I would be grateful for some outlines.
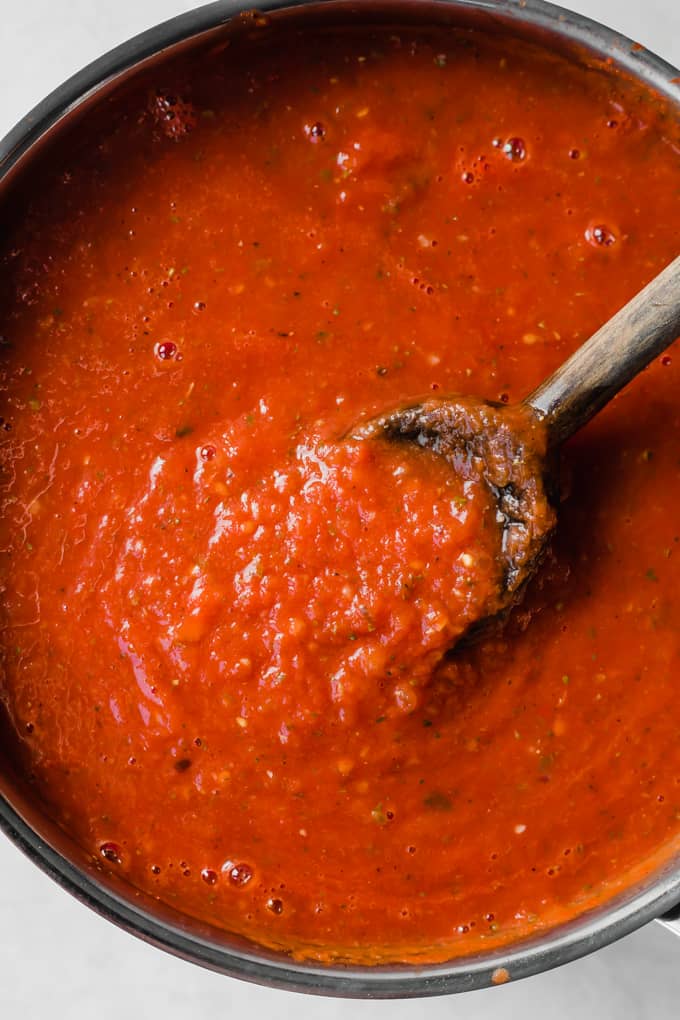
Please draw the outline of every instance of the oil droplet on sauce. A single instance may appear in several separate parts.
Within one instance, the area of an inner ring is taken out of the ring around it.
[[[113,842],[107,841],[100,845],[100,853],[103,858],[112,863],[118,864],[122,864],[122,853],[120,847]]]

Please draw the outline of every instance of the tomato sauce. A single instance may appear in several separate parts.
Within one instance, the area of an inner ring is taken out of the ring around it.
[[[518,941],[604,902],[677,852],[680,836],[680,605],[679,356],[672,350],[657,361],[567,447],[560,522],[552,553],[503,632],[446,656],[498,581],[499,539],[490,492],[427,450],[340,438],[369,415],[418,397],[462,393],[516,403],[678,253],[679,128],[669,108],[618,76],[519,43],[451,29],[433,33],[383,28],[293,36],[285,46],[246,40],[174,63],[85,119],[74,142],[42,165],[2,242],[2,458],[2,696],[8,748],[55,818],[102,867],[188,914],[304,958],[361,962],[440,960]]]

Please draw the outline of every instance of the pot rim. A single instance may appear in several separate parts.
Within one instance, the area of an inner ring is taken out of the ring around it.
[[[57,883],[96,912],[136,936],[179,957],[227,975],[282,989],[352,998],[407,998],[440,995],[490,986],[505,978],[499,967],[514,980],[562,965],[619,939],[680,903],[680,865],[648,880],[642,890],[622,894],[600,909],[583,915],[559,929],[510,947],[434,965],[381,965],[370,967],[313,964],[261,949],[257,945],[231,946],[217,939],[229,937],[215,929],[215,938],[191,931],[192,919],[175,911],[177,923],[153,916],[151,898],[147,910],[131,886],[129,897],[71,860],[56,847],[63,841],[50,838],[48,822],[42,835],[0,790],[0,827],[12,842]],[[132,71],[174,47],[210,32],[252,8],[245,0],[217,0],[157,25],[117,46],[76,73],[42,100],[0,141],[0,186],[21,172],[23,160],[69,114]],[[543,0],[409,0],[391,0],[395,10],[418,6],[493,14],[519,29],[528,25],[545,31],[550,40],[560,39],[607,60],[668,99],[680,110],[679,70],[639,44],[597,22]],[[370,7],[364,0],[260,0],[256,10],[266,13],[301,7],[331,7],[351,11]]]

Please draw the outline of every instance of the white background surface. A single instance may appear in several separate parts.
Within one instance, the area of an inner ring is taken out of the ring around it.
[[[656,923],[593,956],[544,975],[498,989],[424,1001],[359,1003],[315,998],[258,988],[200,970],[151,948],[95,916],[52,883],[0,835],[0,1019],[5,1020],[144,1020],[157,1017],[167,1020],[196,1020],[221,1017],[276,1020],[293,1016],[298,1020],[411,1020],[426,1014],[430,1018],[553,1020],[672,1020],[680,1017],[680,942]],[[137,32],[196,5],[176,0],[0,0],[0,136],[50,90],[93,58]],[[608,24],[680,66],[680,0],[573,0],[567,5]]]

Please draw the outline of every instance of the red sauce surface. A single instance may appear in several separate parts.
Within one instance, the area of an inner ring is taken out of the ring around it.
[[[336,439],[364,415],[424,394],[473,393],[504,402],[519,400],[678,252],[678,126],[668,111],[618,78],[518,45],[463,32],[422,35],[385,29],[309,36],[269,49],[243,43],[242,65],[222,49],[157,76],[84,128],[86,143],[50,163],[4,246],[2,276],[2,694],[14,756],[58,820],[99,863],[182,911],[304,957],[361,961],[443,959],[520,939],[601,903],[676,851],[680,834],[680,608],[678,355],[664,355],[565,451],[570,484],[553,553],[504,633],[445,660],[442,653],[482,604],[498,553],[490,493],[428,453]]]

